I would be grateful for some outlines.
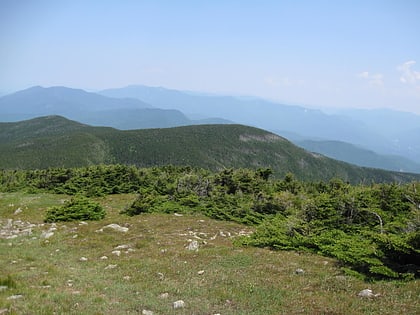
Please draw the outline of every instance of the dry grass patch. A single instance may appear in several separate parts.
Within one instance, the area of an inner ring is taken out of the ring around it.
[[[15,314],[141,314],[143,310],[149,310],[156,314],[393,314],[401,313],[410,314],[420,313],[418,303],[420,296],[419,281],[365,283],[357,279],[344,276],[337,267],[334,260],[320,256],[294,252],[275,252],[264,249],[235,247],[231,242],[235,236],[248,233],[250,229],[244,226],[228,222],[215,221],[199,215],[178,216],[174,215],[150,214],[131,217],[119,214],[121,210],[133,200],[134,195],[118,195],[95,199],[107,209],[107,215],[104,220],[84,223],[77,222],[57,224],[53,235],[46,239],[40,238],[42,232],[51,228],[51,224],[41,225],[46,207],[59,203],[66,196],[50,195],[27,195],[17,194],[1,194],[0,205],[0,219],[15,218],[14,211],[18,204],[27,206],[20,215],[22,219],[39,225],[32,229],[32,234],[9,239],[0,239],[0,251],[1,281],[9,279],[14,285],[0,291],[0,309]],[[358,291],[369,288],[382,295],[375,299],[364,299],[357,296]],[[101,228],[113,222],[129,229],[126,233],[106,229],[100,232]],[[185,300],[185,308],[173,309],[173,301]],[[199,245],[198,251],[185,249],[193,240]],[[303,273],[295,273],[298,268],[303,269]],[[9,299],[20,294],[21,298]]]

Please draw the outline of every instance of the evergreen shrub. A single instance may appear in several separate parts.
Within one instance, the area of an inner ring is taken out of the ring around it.
[[[52,207],[48,209],[45,218],[45,222],[72,221],[100,220],[104,218],[106,213],[102,206],[86,197],[82,196],[74,196],[70,201],[66,201],[64,205]]]

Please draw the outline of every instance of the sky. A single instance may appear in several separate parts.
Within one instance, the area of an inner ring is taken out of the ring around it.
[[[391,108],[420,114],[420,0],[343,0],[339,1],[305,0],[160,0],[82,1],[76,0],[48,1],[0,0],[0,93],[4,94],[34,86],[63,86],[86,89],[91,91],[137,84],[211,93],[260,97],[284,103],[323,108]]]

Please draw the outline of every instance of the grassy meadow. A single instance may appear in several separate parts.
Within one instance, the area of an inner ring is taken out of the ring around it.
[[[45,224],[43,220],[48,207],[59,205],[69,198],[65,195],[14,193],[0,193],[0,228],[4,235],[0,240],[0,314],[258,314],[420,314],[420,281],[381,281],[369,283],[344,275],[335,260],[313,254],[290,251],[272,251],[267,249],[235,246],[235,237],[252,232],[250,227],[230,222],[212,220],[201,215],[145,214],[130,217],[119,213],[136,199],[134,194],[121,194],[95,198],[107,211],[105,219],[98,221]],[[375,298],[361,298],[357,294],[366,287],[381,295]],[[112,222],[128,228],[128,232],[123,232],[102,228]],[[6,232],[19,224],[21,232],[17,237],[7,238]],[[187,246],[194,240],[199,244],[198,250],[188,250]],[[175,309],[172,304],[180,299],[185,302],[184,307]],[[45,231],[55,233],[47,238]],[[30,225],[31,233],[25,231]]]

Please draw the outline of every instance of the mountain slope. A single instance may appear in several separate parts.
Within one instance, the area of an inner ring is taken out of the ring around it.
[[[214,170],[233,167],[242,167],[253,168],[268,167],[272,168],[276,176],[282,176],[291,171],[298,179],[313,180],[326,180],[337,177],[350,182],[373,181],[405,181],[420,179],[420,175],[407,174],[362,168],[330,159],[320,155],[310,153],[294,145],[285,139],[276,135],[260,129],[239,125],[206,125],[159,129],[152,129],[123,131],[110,128],[85,126],[56,116],[54,117],[43,117],[19,123],[0,123],[0,130],[6,135],[16,135],[10,138],[6,136],[0,139],[0,168],[36,168],[81,166],[102,163],[113,163],[132,164],[143,167],[172,164],[202,167]]]
[[[420,165],[408,159],[399,156],[381,155],[369,150],[364,149],[348,143],[337,141],[325,141],[303,140],[298,141],[292,141],[297,145],[309,151],[319,153],[334,159],[361,166],[379,168],[388,170],[420,173]]]

